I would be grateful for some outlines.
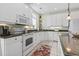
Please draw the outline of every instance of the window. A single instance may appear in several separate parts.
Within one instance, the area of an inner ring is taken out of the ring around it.
[[[36,15],[34,14],[32,14],[32,21],[34,28],[35,30],[36,28]]]

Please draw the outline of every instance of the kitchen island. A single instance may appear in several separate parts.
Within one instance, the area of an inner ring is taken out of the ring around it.
[[[60,39],[63,50],[65,56],[79,56],[79,39],[74,37],[73,36],[71,33],[63,33],[60,35]]]

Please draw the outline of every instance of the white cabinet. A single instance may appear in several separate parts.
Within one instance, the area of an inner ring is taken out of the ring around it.
[[[35,32],[37,33],[33,33],[33,36],[34,42],[39,42],[40,41],[40,37],[39,32]]]
[[[24,16],[26,15],[16,15],[16,23],[19,24],[27,24],[27,22],[28,18],[26,17]]]
[[[30,8],[26,5],[23,3],[18,3],[17,5],[17,9],[18,9],[16,13],[16,14],[20,15],[24,15],[29,18],[31,18],[32,13]],[[29,8],[26,8],[27,7]]]
[[[37,41],[39,41],[39,42],[44,40],[44,33],[42,32],[37,32]]]
[[[18,8],[18,11],[16,12],[16,22],[20,24],[26,24],[26,25],[31,25],[32,24],[31,22],[33,21],[31,19],[32,18],[32,13],[30,8],[26,8],[26,5],[25,4],[18,4],[19,7],[17,7]],[[20,15],[20,16],[19,15]],[[19,16],[19,17],[18,17]]]
[[[0,40],[0,56],[2,56],[2,52],[1,45],[1,38]]]
[[[0,4],[0,21],[4,21],[9,22],[16,23],[17,19],[17,15],[16,17],[17,13],[18,15],[22,15],[25,14],[25,16],[31,19],[31,14],[32,14],[30,9],[29,8],[25,8],[26,5],[22,3],[4,3]]]
[[[22,56],[22,36],[16,36],[18,37],[14,37],[6,39],[5,40],[5,48],[4,55],[7,56]]]
[[[35,42],[40,42],[46,40],[48,40],[48,32],[38,32],[33,34],[33,39],[34,37]]]
[[[36,43],[38,43],[44,39],[44,37],[43,32],[37,32],[33,34],[33,38]]]
[[[33,39],[35,43],[37,40],[37,33],[33,33]]]
[[[48,32],[38,32],[40,33],[39,37],[40,35],[40,40],[42,41],[46,40],[50,40],[48,38]]]
[[[56,14],[51,16],[52,17],[51,24],[55,26],[68,26],[67,23],[69,21],[67,20],[67,13],[59,13],[59,14]],[[53,16],[53,17],[52,17]]]
[[[46,29],[50,29],[50,27],[59,26],[59,27],[62,26],[68,26],[67,13],[60,13],[58,14],[47,15],[43,15],[42,22],[42,28]]]
[[[39,37],[39,41],[43,41],[44,39],[44,33],[43,32],[39,32],[38,39]]]
[[[17,15],[16,18],[16,23],[19,24],[31,25],[32,25],[32,20],[24,15]]]
[[[54,32],[48,31],[47,34],[48,40],[53,40],[54,38]]]

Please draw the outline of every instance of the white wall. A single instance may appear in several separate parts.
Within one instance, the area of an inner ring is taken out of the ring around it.
[[[71,13],[71,17],[72,19],[71,18],[70,30],[72,33],[78,33],[79,35],[79,11],[75,11]]]

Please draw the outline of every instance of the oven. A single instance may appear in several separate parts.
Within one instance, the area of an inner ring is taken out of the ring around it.
[[[27,38],[25,41],[25,45],[26,47],[30,45],[32,42],[33,44],[33,37],[29,37],[31,38]]]
[[[30,50],[29,49],[31,46],[32,48],[33,42],[33,34],[24,34],[23,37],[23,55],[27,54]]]

